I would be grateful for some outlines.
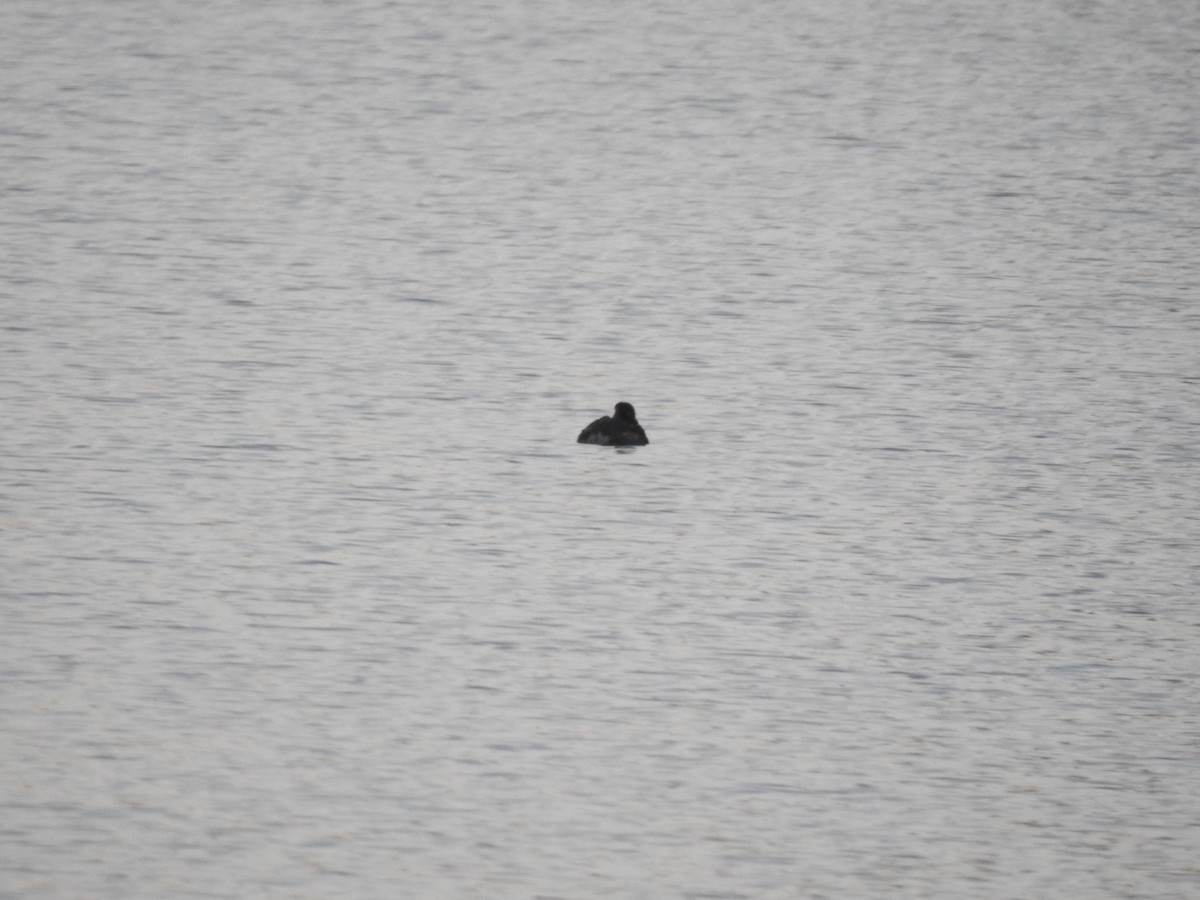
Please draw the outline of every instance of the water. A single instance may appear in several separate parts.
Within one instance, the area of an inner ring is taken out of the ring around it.
[[[1200,887],[1200,705],[1196,683],[1200,312],[1196,306],[1200,15],[1192,2],[696,3],[31,3],[0,9],[2,394],[0,896],[17,898],[1192,897]],[[573,444],[578,429],[620,400],[633,401],[653,443],[629,453]]]

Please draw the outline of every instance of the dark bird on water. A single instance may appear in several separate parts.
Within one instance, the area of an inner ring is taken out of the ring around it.
[[[612,446],[624,446],[645,445],[649,443],[646,433],[638,422],[634,408],[630,403],[618,402],[615,407],[613,416],[604,416],[590,423],[579,435],[577,442],[582,443]]]

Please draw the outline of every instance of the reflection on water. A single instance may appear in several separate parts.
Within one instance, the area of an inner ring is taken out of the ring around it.
[[[51,897],[1184,897],[1197,890],[1194,652],[1197,524],[1196,101],[1190,77],[1200,21],[1186,6],[915,5],[583,7],[293,4],[287,15],[231,0],[219,10],[182,5],[47,11],[5,6],[5,215],[0,219],[4,326],[2,737],[0,895]],[[654,444],[616,451],[574,444],[579,426],[620,399],[633,402]]]

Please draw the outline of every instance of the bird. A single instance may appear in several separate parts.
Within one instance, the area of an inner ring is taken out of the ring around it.
[[[634,407],[626,402],[619,402],[615,405],[613,417],[604,416],[592,422],[582,430],[577,439],[578,443],[612,446],[624,446],[647,445],[649,441],[644,430],[637,420]]]

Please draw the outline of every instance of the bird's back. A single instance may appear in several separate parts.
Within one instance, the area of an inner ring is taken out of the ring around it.
[[[576,442],[610,446],[637,446],[649,444],[648,439],[642,427],[635,421],[631,423],[617,420],[608,416],[604,416],[589,424],[580,433]]]

